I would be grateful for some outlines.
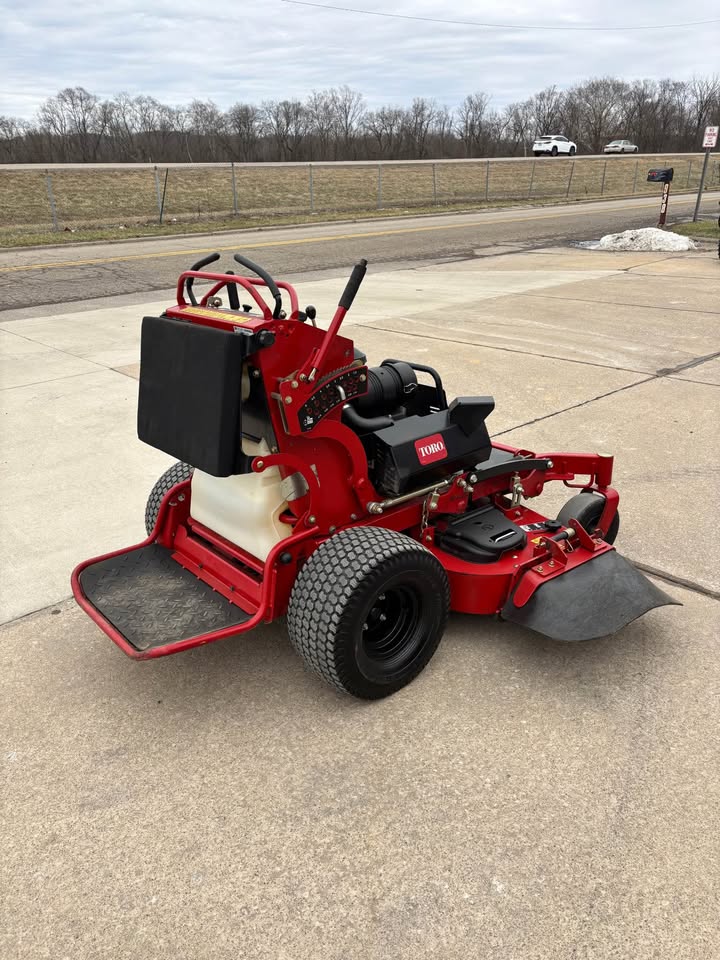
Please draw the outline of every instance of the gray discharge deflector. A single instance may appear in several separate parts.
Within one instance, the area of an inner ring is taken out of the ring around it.
[[[681,605],[657,587],[616,551],[612,550],[602,554],[542,584],[523,607],[516,607],[511,596],[500,613],[503,619],[514,622],[554,639],[564,641],[582,641],[610,635],[652,609],[664,605]]]

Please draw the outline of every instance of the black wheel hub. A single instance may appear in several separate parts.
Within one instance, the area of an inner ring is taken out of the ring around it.
[[[399,585],[385,590],[376,597],[361,626],[360,659],[363,670],[368,677],[387,677],[407,666],[422,647],[421,612],[421,598],[415,589],[405,585]]]

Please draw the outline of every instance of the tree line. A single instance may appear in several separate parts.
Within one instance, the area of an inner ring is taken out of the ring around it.
[[[590,79],[563,91],[552,85],[522,101],[494,110],[487,92],[471,93],[454,110],[426,97],[415,97],[408,106],[384,106],[371,111],[360,93],[344,86],[313,92],[305,99],[266,100],[259,104],[239,102],[224,111],[211,101],[195,100],[183,107],[169,106],[150,96],[121,94],[105,100],[80,87],[66,88],[45,101],[32,121],[0,115],[0,162],[42,163],[67,162],[238,162],[439,159],[529,155],[534,137],[549,133],[562,133],[577,142],[579,152],[598,153],[610,138],[631,138],[643,152],[697,151],[705,124],[720,122],[720,76],[696,77],[691,80],[628,81],[608,76]]]

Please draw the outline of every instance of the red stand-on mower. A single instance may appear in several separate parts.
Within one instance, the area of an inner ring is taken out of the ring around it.
[[[243,633],[285,615],[291,641],[306,663],[330,684],[357,697],[372,699],[390,695],[411,681],[428,664],[443,634],[449,611],[496,615],[562,641],[586,640],[615,632],[653,607],[674,602],[612,548],[619,524],[617,492],[610,486],[614,458],[601,453],[537,453],[491,442],[485,422],[495,406],[492,397],[459,397],[448,404],[440,376],[429,366],[392,359],[368,368],[365,355],[338,331],[366,273],[366,261],[356,264],[327,331],[315,326],[315,308],[299,309],[296,291],[239,254],[234,258],[251,276],[204,271],[220,254],[212,254],[179,277],[176,304],[159,317],[143,318],[138,418],[139,438],[178,459],[150,493],[146,514],[147,539],[138,545],[81,563],[71,576],[75,598],[92,619],[133,659],[154,658]],[[579,490],[551,520],[522,503],[541,494],[547,481],[560,481]],[[194,282],[206,281],[210,287],[198,302]]]

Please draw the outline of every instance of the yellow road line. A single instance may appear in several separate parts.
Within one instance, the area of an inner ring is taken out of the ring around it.
[[[241,244],[243,250],[341,241],[448,230],[465,229],[498,223],[508,223],[588,215],[588,208],[560,213],[552,213],[490,219],[483,221],[457,224],[437,224],[428,226],[371,231],[352,234],[336,234],[327,236],[245,243]],[[25,272],[35,270],[92,265],[96,265],[173,257],[184,257],[237,249],[237,243],[230,246],[218,246],[207,248],[159,252],[69,261],[59,261],[24,265],[0,267],[0,273]],[[654,199],[645,203],[634,203],[632,209],[658,205]]]

